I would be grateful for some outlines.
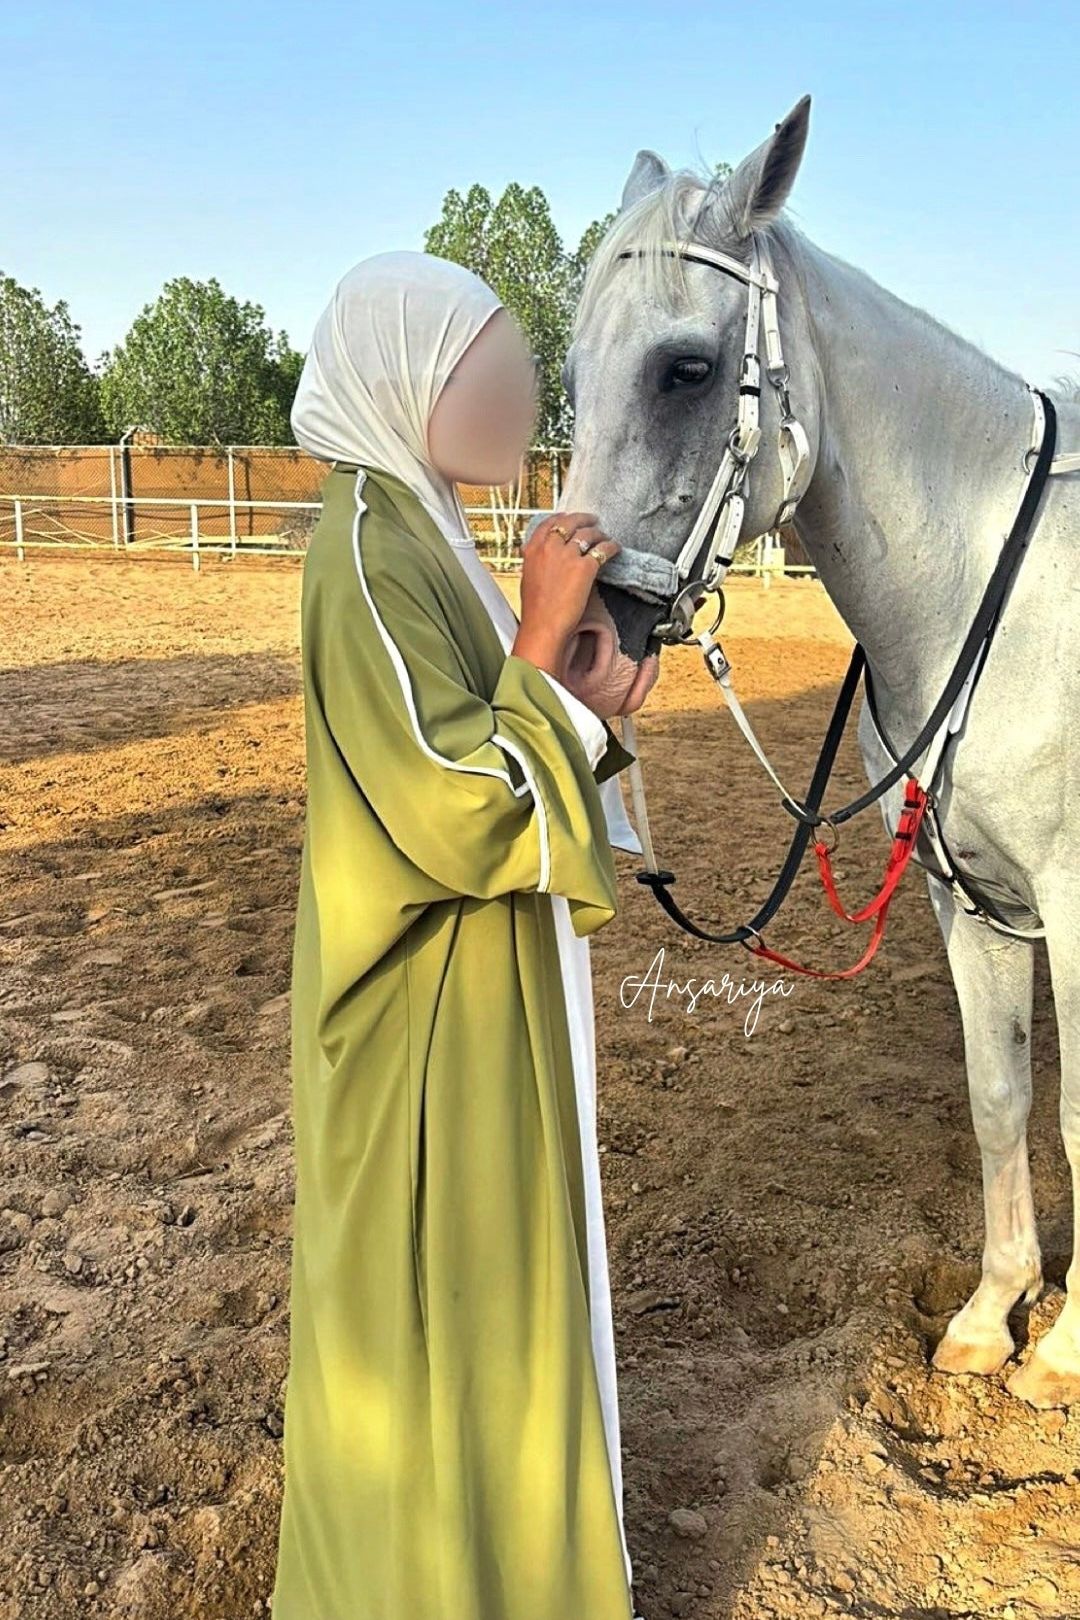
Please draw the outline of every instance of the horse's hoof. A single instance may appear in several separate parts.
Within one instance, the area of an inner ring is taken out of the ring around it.
[[[1066,1407],[1080,1403],[1080,1372],[1073,1372],[1057,1368],[1047,1362],[1037,1346],[1030,1356],[1005,1382],[1010,1393],[1036,1408]]]
[[[964,1373],[986,1376],[1000,1371],[1014,1351],[1014,1342],[1006,1329],[1000,1335],[974,1340],[964,1340],[958,1336],[952,1337],[947,1330],[934,1353],[931,1364],[939,1371],[958,1374]]]

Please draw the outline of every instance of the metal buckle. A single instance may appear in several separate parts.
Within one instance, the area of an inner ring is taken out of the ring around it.
[[[720,643],[715,638],[711,630],[698,634],[695,639],[701,647],[708,672],[719,684],[723,684],[724,679],[730,672],[732,667]]]
[[[732,457],[741,467],[748,464],[754,453],[753,449],[745,451],[735,442],[740,434],[740,428],[737,423],[729,432],[727,440],[728,449]]]
[[[667,619],[653,628],[650,635],[660,641],[671,645],[687,643],[696,640],[692,619],[700,603],[690,600],[693,595],[703,599],[706,592],[702,581],[696,579],[684,586],[669,606]]]

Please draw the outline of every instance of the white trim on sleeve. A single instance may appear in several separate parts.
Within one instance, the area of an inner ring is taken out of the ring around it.
[[[503,780],[514,796],[519,798],[527,789],[531,794],[539,819],[540,849],[540,875],[537,892],[547,892],[550,879],[550,845],[546,812],[533,775],[519,747],[496,731],[490,740],[517,759],[525,779],[519,788],[515,786],[509,772],[492,767],[469,766],[442,755],[430,745],[422,732],[408,668],[402,655],[378,612],[363,571],[360,543],[360,518],[367,509],[360,492],[367,474],[362,466],[357,472],[354,491],[356,509],[352,531],[353,554],[358,578],[370,611],[395,671],[417,743],[429,758],[447,768],[470,774],[486,774]]]
[[[602,721],[585,703],[546,670],[540,669],[538,673],[542,674],[562,703],[585,748],[591,768],[595,768],[608,746],[608,735]]]

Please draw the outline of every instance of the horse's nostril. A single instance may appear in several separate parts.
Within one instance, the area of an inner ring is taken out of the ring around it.
[[[586,679],[592,671],[597,659],[599,637],[595,630],[585,630],[575,633],[568,654],[566,669],[568,675],[579,680]]]

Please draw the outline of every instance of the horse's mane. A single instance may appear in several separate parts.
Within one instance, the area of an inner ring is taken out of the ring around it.
[[[620,263],[618,255],[627,248],[644,249],[644,256],[631,262],[636,273],[642,277],[646,294],[672,314],[691,301],[682,258],[653,251],[665,240],[702,244],[728,253],[749,265],[748,241],[740,238],[724,176],[687,167],[672,171],[656,188],[621,211],[602,238],[588,266],[573,319],[571,338],[589,322],[599,295]],[[772,227],[759,228],[759,234],[768,236]]]

